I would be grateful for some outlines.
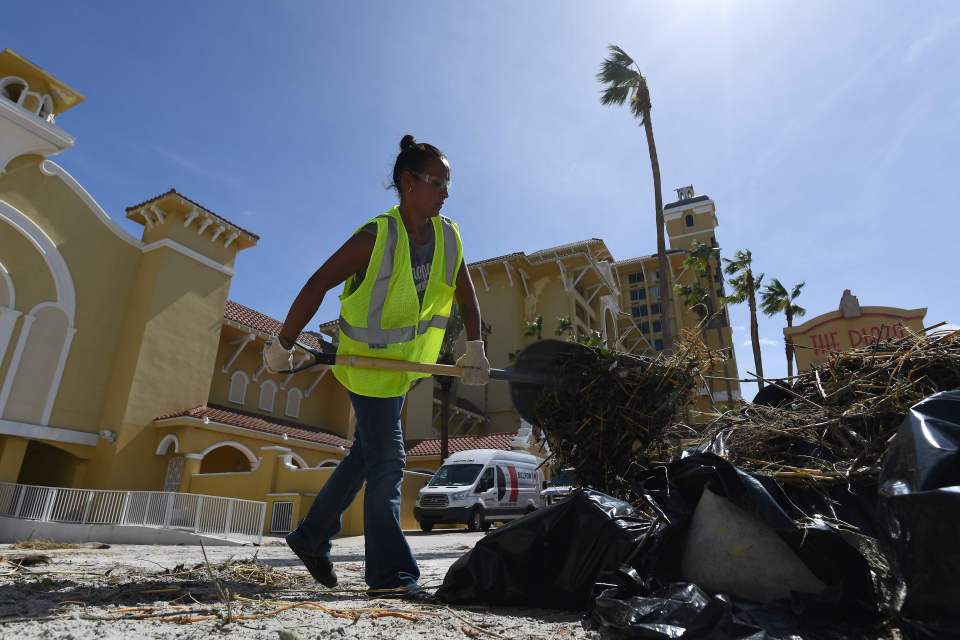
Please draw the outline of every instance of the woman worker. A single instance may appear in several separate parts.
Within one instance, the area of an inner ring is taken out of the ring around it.
[[[405,135],[394,166],[392,183],[401,203],[364,224],[309,279],[292,304],[278,338],[267,343],[262,354],[266,368],[271,373],[292,368],[293,344],[330,289],[346,281],[340,304],[338,355],[357,355],[435,364],[455,295],[467,333],[466,352],[456,363],[463,368],[463,383],[481,385],[488,382],[489,365],[481,338],[481,314],[468,270],[464,266],[459,226],[439,214],[448,194],[450,167],[445,155],[435,147]],[[356,435],[349,452],[320,491],[305,519],[285,540],[318,582],[332,588],[338,581],[330,558],[331,540],[341,529],[341,515],[351,504],[364,481],[365,579],[372,593],[428,600],[429,595],[417,585],[420,570],[399,525],[400,492],[405,456],[400,416],[405,396],[413,381],[424,374],[333,366],[334,376],[347,388],[356,416]]]

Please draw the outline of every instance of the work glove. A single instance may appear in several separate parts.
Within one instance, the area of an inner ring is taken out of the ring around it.
[[[466,342],[466,352],[457,361],[457,366],[461,367],[463,371],[461,379],[465,385],[486,385],[489,380],[489,374],[490,364],[484,352],[484,344],[482,340],[472,340]]]
[[[276,336],[267,341],[262,352],[263,365],[269,373],[274,374],[284,370],[289,370],[293,368],[294,347],[288,350],[283,347]]]

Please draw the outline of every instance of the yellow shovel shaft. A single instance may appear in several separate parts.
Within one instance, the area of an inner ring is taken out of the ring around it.
[[[457,377],[462,377],[463,368],[453,365],[437,364],[428,364],[404,361],[349,355],[338,355],[335,360],[337,365],[374,369],[410,372]]]

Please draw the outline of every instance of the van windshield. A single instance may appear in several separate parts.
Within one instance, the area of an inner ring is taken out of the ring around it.
[[[480,464],[452,464],[442,466],[429,482],[427,486],[471,486],[484,466]]]

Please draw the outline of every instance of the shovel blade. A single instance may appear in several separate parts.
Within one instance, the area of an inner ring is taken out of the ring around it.
[[[510,381],[510,394],[514,407],[523,420],[532,425],[538,424],[537,409],[541,395],[556,386],[563,363],[569,358],[591,352],[591,348],[572,342],[550,339],[536,342],[523,349],[518,355],[512,368],[506,370],[503,378]]]

